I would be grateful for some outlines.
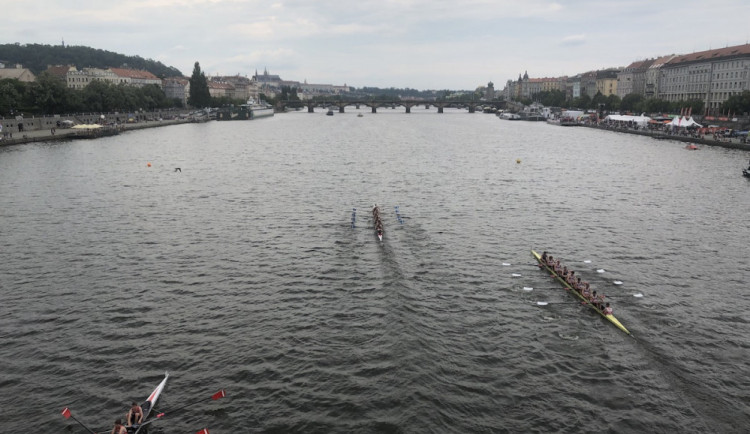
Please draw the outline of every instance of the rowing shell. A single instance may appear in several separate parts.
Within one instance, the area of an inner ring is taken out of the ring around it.
[[[630,335],[631,334],[612,314],[608,315],[592,304],[566,281],[561,277],[550,267],[541,260],[541,255],[533,250],[530,250],[532,254],[541,265],[545,267],[548,271],[554,275],[557,280],[565,286],[567,290],[569,290],[579,298],[587,305],[624,332]]]
[[[156,403],[165,386],[169,376],[168,372],[165,372],[165,376],[161,383],[157,386],[146,400],[141,405],[144,417],[141,424],[135,424],[132,426],[127,428],[128,434],[134,434],[145,433],[147,430],[147,425],[152,421],[147,421],[148,418],[153,410]]]

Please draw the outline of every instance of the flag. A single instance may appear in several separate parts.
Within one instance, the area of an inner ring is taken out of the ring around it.
[[[71,413],[69,409],[69,408],[66,407],[62,412],[62,415],[67,419],[69,419],[71,417]]]
[[[221,398],[225,397],[225,392],[223,388],[216,393],[211,396],[212,400],[217,400]]]
[[[208,430],[208,429],[205,428],[201,430],[196,433],[197,434],[210,434]]]

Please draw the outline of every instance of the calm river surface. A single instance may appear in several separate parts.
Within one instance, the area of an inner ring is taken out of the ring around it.
[[[377,115],[349,108],[345,114],[295,112],[255,121],[193,124],[129,132],[107,139],[0,147],[0,419],[6,433],[86,432],[60,413],[65,406],[94,431],[109,430],[133,400],[143,401],[168,370],[171,378],[156,408],[168,414],[150,429],[157,433],[192,433],[207,427],[214,433],[472,433],[585,432],[738,433],[750,431],[750,313],[748,226],[750,183],[740,175],[750,153],[720,148],[684,149],[685,144],[603,131],[499,120],[495,116],[454,111],[380,109]],[[533,263],[530,249],[549,251],[610,298],[617,316],[636,338],[628,336],[573,299]],[[383,243],[376,242],[370,208],[378,203],[386,231]],[[209,396],[224,387],[228,397],[212,402]],[[168,411],[205,399],[172,417]],[[350,227],[352,208],[357,208],[355,229]]]

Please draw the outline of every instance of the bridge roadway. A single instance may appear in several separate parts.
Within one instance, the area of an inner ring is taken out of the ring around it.
[[[369,101],[361,100],[359,101],[283,101],[278,103],[276,108],[282,110],[287,107],[295,107],[306,106],[309,113],[313,113],[315,107],[330,108],[337,105],[340,113],[345,113],[345,106],[355,106],[358,110],[361,105],[371,107],[371,113],[377,113],[377,108],[382,107],[390,107],[401,106],[405,107],[407,113],[411,113],[411,107],[424,105],[427,110],[432,106],[438,107],[437,113],[443,113],[444,107],[468,109],[469,113],[474,113],[477,107],[482,107],[491,106],[497,109],[501,109],[505,108],[505,101],[462,101],[458,100],[446,101],[418,100],[411,100],[405,101],[391,100]]]

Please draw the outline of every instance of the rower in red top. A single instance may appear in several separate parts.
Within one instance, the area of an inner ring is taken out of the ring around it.
[[[131,426],[135,424],[140,424],[142,421],[144,416],[141,408],[136,402],[132,402],[131,408],[127,414],[126,421],[128,425],[126,426]]]
[[[611,315],[613,314],[613,310],[610,306],[610,303],[606,303],[606,307],[603,309],[603,313],[606,315]]]
[[[114,424],[114,427],[110,434],[127,434],[127,430],[120,419],[117,419]]]

